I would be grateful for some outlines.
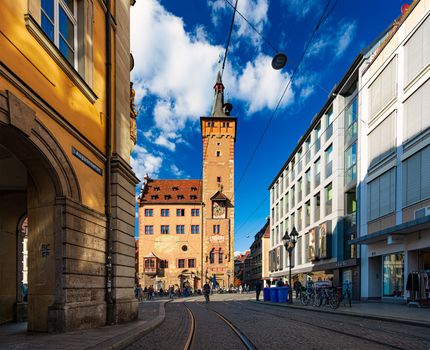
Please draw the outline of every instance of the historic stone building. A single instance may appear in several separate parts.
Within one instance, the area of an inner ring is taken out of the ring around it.
[[[67,331],[72,329],[93,327],[134,319],[137,315],[137,304],[133,294],[134,276],[134,197],[136,178],[129,164],[130,156],[135,140],[135,113],[131,108],[130,80],[129,1],[75,0],[63,1],[17,0],[2,2],[0,29],[0,306],[0,323],[23,319],[28,314],[28,329],[32,331]]]
[[[232,105],[224,102],[224,87],[219,73],[215,86],[215,96],[211,116],[201,118],[201,128],[203,144],[203,180],[155,180],[147,179],[143,187],[139,202],[139,240],[140,268],[139,273],[142,284],[155,284],[165,287],[171,284],[181,285],[192,276],[190,286],[200,287],[208,279],[216,282],[220,287],[226,287],[233,283],[234,263],[233,255],[234,249],[234,149],[236,134],[236,118],[230,116]],[[191,215],[193,208],[199,208],[199,220]],[[152,217],[148,217],[146,210],[155,209]],[[199,232],[191,232],[194,225],[199,225]],[[184,215],[175,215],[179,209],[185,210]],[[147,232],[147,226],[153,226],[153,234]],[[189,265],[189,259],[196,259],[195,264]],[[195,188],[195,198],[191,198],[193,192],[191,188]],[[178,230],[178,226],[183,226],[185,231]],[[147,260],[149,266],[144,266]],[[151,266],[149,261],[154,261]],[[186,245],[187,250],[183,250]]]

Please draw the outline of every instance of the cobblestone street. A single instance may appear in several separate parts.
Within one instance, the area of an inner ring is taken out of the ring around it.
[[[278,307],[248,300],[250,296],[228,295],[223,296],[215,295],[209,304],[204,303],[202,297],[176,300],[166,305],[166,319],[160,327],[140,339],[126,349],[242,349],[246,348],[237,334],[214,311],[218,312],[236,327],[249,341],[252,347],[259,349],[351,349],[430,349],[430,335],[429,328],[385,321],[327,313],[313,312],[289,308]],[[187,306],[195,317],[195,330],[193,339],[189,347],[184,346],[191,332],[191,319]]]

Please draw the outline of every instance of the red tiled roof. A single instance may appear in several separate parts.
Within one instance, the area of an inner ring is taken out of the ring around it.
[[[149,179],[147,184],[145,184],[139,200],[139,205],[150,204],[168,204],[170,203],[175,204],[179,203],[190,204],[197,204],[202,202],[202,180],[179,180],[175,179],[171,180],[161,180]]]

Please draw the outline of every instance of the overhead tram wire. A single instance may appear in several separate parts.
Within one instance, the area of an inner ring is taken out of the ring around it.
[[[221,72],[221,79],[223,76],[223,74],[227,57],[229,45],[230,44],[231,36],[232,31],[234,23],[235,15],[237,11],[237,8],[238,0],[236,0],[235,4],[233,8],[234,9],[231,23],[229,31],[228,38],[225,50]]]
[[[321,16],[313,30],[311,35],[304,49],[300,58],[289,79],[285,88],[282,93],[280,98],[271,116],[264,129],[262,134],[255,147],[251,156],[246,165],[244,170],[241,175],[237,184],[236,183],[235,192],[239,188],[244,176],[248,169],[268,129],[275,116],[278,109],[283,99],[291,84],[293,79],[299,68],[301,63],[306,55],[311,43],[313,40],[317,31],[323,22],[327,19],[327,15],[333,11],[334,7],[330,10],[328,14],[326,15],[328,8],[332,0],[328,0],[325,8]]]
[[[357,92],[357,97],[360,93],[374,77],[380,73],[380,71],[376,70],[362,86]],[[350,105],[351,104],[346,104],[340,111],[333,119],[333,122],[339,118],[345,111]],[[403,45],[408,38],[404,38],[393,50],[394,53],[399,47]],[[299,163],[304,157],[305,157],[306,153],[303,153],[298,160]],[[240,227],[245,225],[251,216],[251,214],[241,225]],[[322,131],[321,135],[322,135],[327,131],[329,126],[325,126],[327,127]],[[412,30],[412,32],[416,30],[419,25],[418,23]],[[309,145],[310,148],[314,146],[316,143],[316,141]],[[254,213],[262,204],[260,203],[253,212]],[[270,193],[263,199],[265,200],[270,194]],[[361,118],[360,121],[364,122]]]

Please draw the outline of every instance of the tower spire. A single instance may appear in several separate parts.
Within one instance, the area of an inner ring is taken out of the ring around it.
[[[228,116],[231,109],[230,107],[227,111],[224,107],[225,107],[224,100],[224,86],[222,82],[221,72],[219,71],[217,75],[216,84],[215,82],[214,89],[215,93],[211,116],[221,117],[224,116]]]

